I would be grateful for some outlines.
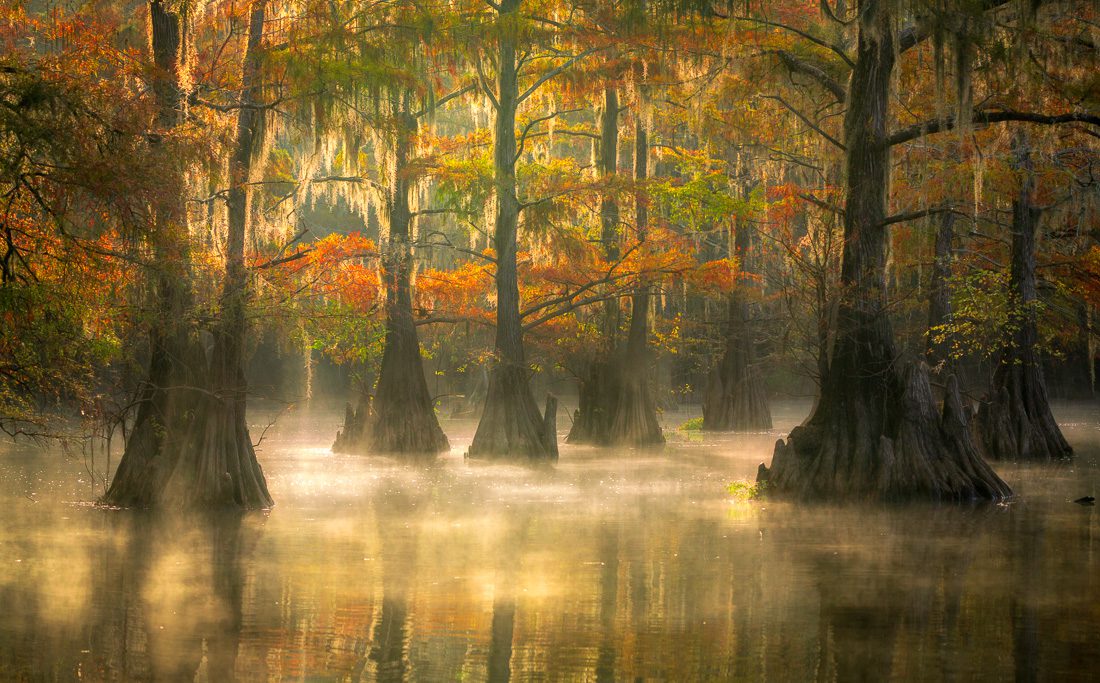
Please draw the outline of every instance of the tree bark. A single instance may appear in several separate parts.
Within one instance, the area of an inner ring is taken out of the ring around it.
[[[1022,133],[1015,138],[1017,164],[1023,176],[1019,194],[1013,203],[1011,285],[1021,317],[1017,328],[1003,350],[988,393],[978,410],[978,428],[985,454],[990,458],[1047,461],[1072,457],[1072,451],[1061,432],[1050,410],[1047,389],[1037,348],[1038,338],[1036,308],[1036,235],[1041,211],[1034,205],[1034,184],[1027,139]]]
[[[602,344],[588,364],[588,375],[581,380],[579,388],[579,404],[566,442],[606,445],[610,442],[611,425],[616,411],[616,402],[619,397],[619,376],[612,357],[617,345],[619,330],[619,303],[616,297],[603,303]],[[618,120],[619,105],[617,91],[609,87],[604,89],[604,103],[600,115],[597,167],[602,181],[611,185],[617,172],[619,131]],[[613,187],[608,187],[601,199],[600,211],[601,221],[601,240],[605,258],[611,263],[619,258],[618,246],[620,214]]]
[[[771,413],[756,363],[753,322],[742,284],[729,295],[724,353],[717,366],[711,372],[703,403],[703,429],[707,431],[766,431],[772,427]],[[734,247],[742,272],[748,272],[751,242],[748,227],[741,224],[736,230]]]
[[[174,506],[219,507],[254,509],[270,507],[273,503],[250,437],[246,419],[246,383],[244,369],[244,343],[247,330],[245,314],[249,296],[247,272],[244,261],[244,243],[250,220],[252,197],[251,184],[257,176],[264,122],[261,110],[256,105],[260,100],[259,65],[267,0],[256,0],[251,7],[246,51],[243,67],[241,108],[238,115],[235,147],[230,164],[230,186],[227,197],[228,225],[225,248],[226,265],[221,296],[221,316],[215,329],[210,374],[210,390],[204,397],[197,414],[195,428],[166,486],[164,501]]]
[[[888,133],[890,84],[895,61],[893,5],[886,0],[866,0],[860,3],[857,59],[851,76],[844,128],[846,147],[846,205],[840,296],[834,352],[815,408],[806,421],[777,443],[770,469],[761,465],[758,477],[773,494],[804,499],[922,499],[943,500],[1001,499],[1011,494],[1010,489],[979,456],[968,434],[955,380],[949,378],[942,414],[937,417],[924,363],[919,362],[901,366],[886,308],[886,197],[889,161]]]
[[[945,324],[951,314],[949,282],[951,274],[951,265],[953,258],[954,224],[957,217],[951,211],[941,215],[934,246],[934,260],[929,288],[928,335],[926,342],[926,357],[930,365],[934,367],[939,365],[950,366],[950,352],[944,343],[936,343],[935,336],[941,333],[937,328]]]
[[[498,12],[502,30],[498,34],[498,75],[494,137],[494,171],[497,207],[495,225],[497,320],[495,346],[496,362],[491,371],[485,406],[468,453],[470,458],[556,460],[556,434],[545,433],[546,420],[539,412],[531,391],[523,346],[517,275],[517,242],[518,220],[521,208],[517,193],[515,166],[517,153],[515,122],[518,103],[517,38],[509,20],[518,13],[520,0],[500,0]]]
[[[610,443],[616,445],[646,446],[664,444],[664,438],[656,414],[656,407],[650,387],[650,379],[652,358],[648,348],[649,284],[643,281],[633,292],[630,323],[625,352],[620,358],[618,393],[609,435]],[[648,198],[642,186],[648,178],[649,147],[643,100],[637,113],[634,158],[634,177],[637,188],[635,196],[637,237],[640,242],[645,240],[648,226]]]
[[[447,451],[449,443],[439,424],[426,381],[412,307],[411,275],[412,269],[410,192],[414,189],[409,175],[410,147],[418,125],[410,109],[412,93],[405,91],[392,96],[394,132],[382,164],[385,174],[386,195],[382,204],[389,228],[383,260],[383,267],[386,289],[386,333],[378,380],[372,401],[363,415],[348,413],[353,417],[367,418],[367,425],[359,430],[359,439],[348,438],[356,433],[355,424],[346,422],[342,436],[333,447],[341,452],[362,452],[419,455]]]
[[[204,358],[188,319],[192,295],[183,169],[166,158],[165,197],[151,208],[153,219],[151,238],[154,257],[154,309],[150,332],[148,374],[139,392],[137,413],[126,442],[125,451],[103,502],[126,507],[147,507],[155,504],[192,426],[193,408],[199,400],[195,388],[203,383]],[[183,121],[186,98],[182,85],[186,78],[188,17],[185,13],[167,8],[160,0],[149,2],[152,52],[154,66],[151,87],[156,105],[156,126],[163,134],[149,143],[161,155],[172,154],[163,141]]]

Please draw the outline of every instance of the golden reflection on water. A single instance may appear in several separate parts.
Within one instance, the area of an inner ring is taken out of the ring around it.
[[[558,467],[543,470],[465,464],[459,456],[473,425],[450,424],[456,451],[431,465],[401,465],[385,459],[333,456],[317,444],[331,439],[338,413],[306,413],[279,424],[261,456],[278,506],[269,513],[189,518],[93,508],[80,502],[93,497],[83,467],[56,454],[14,449],[0,453],[0,501],[6,512],[0,531],[0,680],[399,681],[514,680],[1090,680],[1100,669],[1100,569],[1096,510],[1068,502],[1097,488],[1098,428],[1087,414],[1067,431],[1082,455],[1073,467],[1002,467],[1023,500],[1007,506],[833,507],[731,501],[724,487],[730,480],[750,478],[774,441],[798,416],[793,408],[773,434],[690,437],[675,434],[664,452],[616,453],[565,447]]]

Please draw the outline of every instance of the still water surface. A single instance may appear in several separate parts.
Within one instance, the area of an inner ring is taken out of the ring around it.
[[[805,506],[732,500],[727,483],[753,479],[757,465],[809,408],[803,404],[776,406],[776,430],[760,435],[690,435],[669,429],[669,445],[657,452],[610,451],[563,445],[560,464],[544,469],[468,464],[461,459],[475,425],[445,423],[454,450],[431,464],[404,465],[385,459],[333,455],[328,449],[342,414],[321,409],[284,416],[264,439],[260,455],[277,506],[268,513],[195,521],[92,507],[98,488],[80,461],[55,452],[5,446],[0,455],[0,680],[400,681],[989,680],[1097,680],[1100,676],[1100,527],[1096,510],[1069,502],[1100,489],[1100,421],[1095,406],[1063,406],[1056,412],[1079,456],[1073,466],[1001,466],[1020,500],[1001,506]],[[690,415],[669,414],[664,421],[672,429]]]

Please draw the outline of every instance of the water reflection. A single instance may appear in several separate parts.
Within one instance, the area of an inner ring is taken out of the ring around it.
[[[1090,680],[1100,668],[1094,633],[1100,625],[1100,580],[1096,510],[1068,502],[1096,489],[1098,432],[1091,421],[1072,434],[1082,456],[1072,468],[1013,467],[1004,471],[1024,500],[1007,506],[800,507],[730,501],[725,483],[750,476],[775,435],[673,439],[662,455],[570,449],[554,470],[464,465],[461,431],[449,424],[457,452],[428,467],[328,454],[315,443],[330,431],[327,415],[282,425],[264,464],[280,503],[268,516],[179,518],[94,509],[69,503],[84,496],[77,472],[61,461],[38,457],[0,457],[0,503],[9,511],[0,532],[0,680],[412,681],[645,680]]]

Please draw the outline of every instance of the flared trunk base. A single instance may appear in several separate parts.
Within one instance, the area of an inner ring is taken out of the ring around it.
[[[1004,370],[1000,378],[999,389],[993,389],[980,406],[977,416],[977,432],[984,454],[991,459],[997,459],[1045,462],[1071,458],[1074,452],[1065,439],[1051,412],[1046,390],[1041,376],[1037,376],[1037,369],[1018,365]]]
[[[926,367],[922,362],[910,365],[894,385],[898,388],[887,392],[887,414],[899,416],[885,429],[876,429],[874,420],[861,419],[878,412],[864,403],[872,397],[852,395],[823,398],[805,424],[794,429],[786,441],[778,440],[770,469],[761,464],[757,481],[765,484],[768,494],[805,500],[865,500],[998,501],[1012,496],[1011,488],[985,462],[974,445],[954,377],[949,377],[942,413],[936,413]]]
[[[545,413],[540,415],[531,392],[524,369],[513,365],[499,364],[491,370],[486,401],[480,422],[467,454],[468,458],[502,460],[557,461],[558,456],[556,426],[557,400],[549,395]]]
[[[749,367],[738,377],[723,377],[720,368],[716,368],[711,375],[702,408],[703,416],[703,431],[761,432],[771,429],[772,423],[770,408],[758,372]]]

